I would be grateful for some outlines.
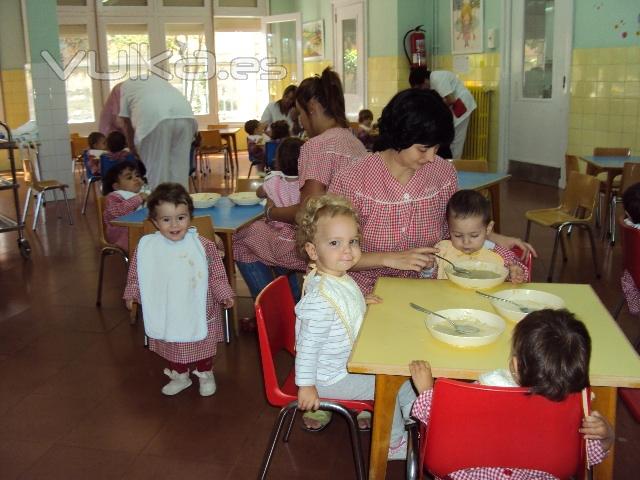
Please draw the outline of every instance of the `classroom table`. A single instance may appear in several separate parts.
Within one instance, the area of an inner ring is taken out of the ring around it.
[[[237,176],[239,165],[238,161],[238,157],[237,140],[236,135],[240,128],[224,128],[218,130],[222,138],[226,140],[228,145],[233,149],[233,154],[235,161],[235,170]]]
[[[506,367],[510,353],[510,336],[515,324],[508,321],[506,331],[492,344],[477,348],[461,349],[449,346],[434,339],[425,327],[425,315],[409,307],[409,301],[433,310],[452,308],[473,308],[494,312],[489,300],[469,290],[461,288],[446,280],[389,278],[383,277],[377,280],[375,293],[383,299],[382,304],[370,305],[347,365],[349,372],[376,374],[374,414],[369,473],[369,479],[384,479],[386,474],[387,457],[391,424],[398,387],[409,377],[408,365],[412,359],[427,360],[431,363],[434,375],[460,379],[477,379],[480,373]],[[505,282],[488,293],[514,288],[530,288],[556,294],[565,300],[567,308],[586,324],[592,340],[592,352],[590,368],[590,381],[596,396],[592,406],[615,424],[617,387],[640,388],[640,358],[589,284],[532,283],[516,286]],[[612,478],[613,450],[604,462],[595,468],[595,480]]]
[[[605,196],[606,202],[604,214],[604,221],[608,222],[612,187],[613,181],[616,176],[621,174],[625,163],[629,162],[640,163],[640,156],[599,156],[588,155],[578,157],[587,163],[587,174],[591,175],[595,175],[601,172],[606,173],[605,190]]]
[[[511,175],[502,173],[484,172],[472,172],[458,171],[458,189],[465,189],[479,190],[488,189],[491,195],[492,216],[494,223],[494,230],[500,233],[500,187],[501,183],[509,179]]]
[[[236,291],[235,272],[232,243],[232,235],[239,229],[251,223],[261,217],[264,212],[264,207],[260,204],[248,206],[238,206],[226,197],[221,197],[214,207],[194,210],[194,217],[211,216],[214,230],[223,240],[225,251],[224,263],[226,272],[234,292]],[[144,208],[111,221],[112,225],[128,227],[129,231],[129,251],[133,252],[142,234],[142,225],[148,214],[148,209]],[[232,313],[236,333],[238,333],[237,310],[234,306]]]

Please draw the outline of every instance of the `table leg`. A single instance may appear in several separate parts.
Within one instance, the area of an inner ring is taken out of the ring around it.
[[[238,154],[236,134],[232,134],[231,137],[232,142],[235,161],[235,167],[237,173],[239,170]]]
[[[402,384],[408,378],[399,376],[376,374],[374,412],[372,433],[369,472],[369,480],[385,479],[386,475],[386,470],[391,428],[396,398],[399,389]]]
[[[500,185],[499,183],[489,187],[488,190],[490,191],[491,199],[492,213],[492,217],[494,222],[494,226],[493,230],[497,233],[500,233]]]
[[[617,387],[591,387],[596,397],[592,403],[592,410],[596,410],[602,414],[610,423],[615,429],[616,421],[617,395]],[[602,463],[594,467],[594,480],[613,480],[614,457],[615,451],[613,446],[610,452]]]
[[[606,174],[607,176],[605,184],[605,205],[604,209],[605,213],[602,225],[606,225],[606,228],[603,229],[604,233],[604,239],[609,235],[613,235],[609,228],[611,223],[609,219],[610,212],[611,196],[613,188],[613,181],[616,175],[613,171],[606,170]]]
[[[232,238],[233,234],[230,232],[221,232],[220,235],[223,239],[225,251],[224,264],[228,279],[233,291],[236,292],[236,287],[235,266],[233,257]],[[231,308],[231,312],[235,335],[239,335],[239,326],[237,305]]]

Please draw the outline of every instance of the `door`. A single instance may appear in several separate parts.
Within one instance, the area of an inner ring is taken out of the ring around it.
[[[347,118],[351,121],[357,121],[358,113],[364,106],[365,92],[365,58],[363,21],[364,17],[364,4],[361,2],[344,5],[336,3],[334,7],[334,17],[335,25],[334,34],[335,62],[336,70],[342,79],[345,99],[345,106]]]
[[[266,49],[269,65],[285,67],[286,71],[285,75],[266,75],[269,83],[269,95],[270,101],[275,101],[280,99],[285,88],[291,84],[299,84],[303,78],[302,36],[301,13],[295,13],[263,17],[262,22],[262,28],[266,41]]]
[[[508,159],[555,167],[562,167],[568,139],[569,90],[569,76],[572,35],[573,2],[569,0],[514,0],[512,4],[511,76],[508,146]]]

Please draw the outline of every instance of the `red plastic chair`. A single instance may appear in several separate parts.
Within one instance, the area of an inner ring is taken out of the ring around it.
[[[532,274],[532,269],[533,257],[531,251],[529,251],[526,256],[524,260],[520,261],[527,267],[529,274],[526,282],[531,282]],[[511,250],[516,256],[519,260],[522,257],[523,250],[516,246],[514,246]]]
[[[416,435],[410,436],[409,454],[408,461],[413,462],[413,467],[408,466],[408,473],[419,472],[419,464],[440,479],[459,470],[477,467],[499,467],[537,470],[547,472],[561,479],[585,477],[585,443],[578,431],[583,417],[583,395],[579,393],[572,394],[560,402],[553,402],[539,395],[529,395],[526,388],[510,388],[487,386],[440,378],[435,382],[429,427],[421,430],[420,439],[416,445]]]
[[[285,351],[295,357],[295,321],[294,302],[286,275],[279,276],[262,290],[255,302],[256,319],[266,396],[269,404],[282,408],[275,423],[263,462],[259,478],[265,479],[276,444],[284,423],[288,414],[292,413],[289,425],[282,441],[287,442],[294,422],[297,409],[297,387],[295,383],[295,372],[293,367],[282,383],[277,380],[274,358],[278,352]],[[342,415],[347,421],[349,427],[357,478],[365,480],[365,469],[357,423],[351,409],[357,413],[364,410],[373,411],[373,402],[343,400],[321,399],[320,408]]]

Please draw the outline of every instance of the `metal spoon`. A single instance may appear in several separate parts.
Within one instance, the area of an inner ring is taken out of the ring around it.
[[[523,313],[530,313],[534,311],[536,310],[524,306],[519,304],[518,303],[511,300],[487,294],[483,292],[477,291],[475,291],[475,293],[488,298],[497,300],[511,304],[515,306]]]
[[[418,311],[436,316],[445,320],[452,326],[457,333],[463,335],[468,335],[480,332],[478,328],[470,325],[461,325],[457,324],[450,319],[449,318],[420,306],[410,302],[410,306]]]
[[[434,253],[433,255],[438,258],[450,264],[455,272],[458,274],[462,275],[467,276],[471,275],[471,271],[463,268],[458,267],[453,263],[449,260],[439,255]]]

